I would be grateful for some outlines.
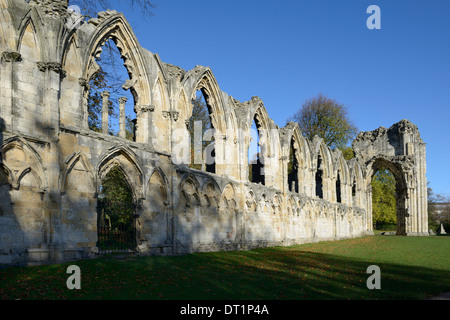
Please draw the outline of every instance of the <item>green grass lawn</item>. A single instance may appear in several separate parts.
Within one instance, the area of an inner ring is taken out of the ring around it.
[[[440,236],[418,237],[372,236],[355,239],[234,252],[200,253],[182,256],[158,257],[137,257],[126,260],[102,258],[72,262],[60,265],[50,265],[35,267],[12,267],[0,269],[0,299],[6,300],[15,299],[157,299],[220,300],[258,299],[270,300],[287,299],[421,299],[450,291],[450,237]],[[67,267],[72,264],[79,266],[81,270],[81,290],[68,290],[65,281],[71,275],[66,273]],[[369,265],[378,265],[381,271],[381,290],[369,290],[365,284],[369,276],[366,272]]]

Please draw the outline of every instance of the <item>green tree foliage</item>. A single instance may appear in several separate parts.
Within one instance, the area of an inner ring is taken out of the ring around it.
[[[394,177],[388,169],[384,168],[380,168],[374,176],[371,183],[372,189],[372,199],[373,209],[372,213],[373,217],[373,222],[376,229],[386,225],[395,225],[397,220],[396,213],[396,195],[395,186],[396,182]]]
[[[349,160],[355,157],[354,151],[352,147],[343,147],[341,149],[344,159],[348,161]]]
[[[322,94],[320,94],[315,97],[306,101],[302,106],[289,120],[297,122],[302,133],[305,137],[311,141],[316,134],[324,140],[325,144],[332,148],[346,149],[349,142],[354,139],[358,130],[349,117],[348,112],[348,108],[334,100],[327,97]]]
[[[134,210],[133,199],[132,193],[124,175],[118,167],[115,167],[111,169],[103,180],[98,197],[103,204],[102,207],[102,211],[99,216],[105,219],[105,216],[111,226],[117,226],[122,223],[128,227],[132,226]]]
[[[135,223],[134,217],[135,213],[135,209],[132,192],[122,171],[117,167],[113,167],[104,178],[100,187],[100,191],[98,197],[99,202],[97,207],[98,215],[98,239],[97,246],[103,250],[116,248],[121,249],[134,248],[135,244],[135,240],[133,237],[133,231]]]
[[[123,173],[118,167],[113,167],[108,173],[103,180],[100,190],[99,197],[101,199],[111,201],[111,203],[121,203],[125,202],[128,203],[132,203],[133,201],[132,193]]]

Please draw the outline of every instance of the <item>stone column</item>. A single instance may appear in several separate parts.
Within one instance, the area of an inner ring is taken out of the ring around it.
[[[82,113],[83,111],[82,127],[86,129],[89,129],[89,120],[88,103],[90,86],[86,79],[82,78],[79,78],[78,82],[82,89],[82,107],[83,105]]]
[[[120,98],[119,99],[119,137],[124,138],[126,138],[126,131],[125,112],[125,103],[127,102],[127,98],[126,97],[122,97]]]
[[[42,62],[37,62],[38,69],[44,74],[42,96],[42,116],[40,125],[43,134],[44,132],[51,144],[44,153],[43,161],[45,164],[45,169],[47,184],[43,186],[45,188],[42,192],[43,205],[42,207],[44,220],[43,227],[43,241],[45,245],[41,247],[42,250],[40,254],[45,254],[48,258],[48,246],[53,247],[61,242],[62,238],[58,227],[60,224],[59,209],[61,202],[58,179],[61,170],[59,160],[59,148],[56,146],[59,141],[59,132],[60,110],[59,101],[61,81],[66,75],[60,63],[56,62]]]
[[[108,134],[108,123],[109,105],[108,107],[110,93],[108,91],[104,91],[101,93],[102,99],[103,97],[102,114],[102,132]]]

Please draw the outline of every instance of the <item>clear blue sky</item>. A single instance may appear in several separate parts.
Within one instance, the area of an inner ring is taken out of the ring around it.
[[[417,125],[427,146],[427,177],[436,193],[450,194],[450,144],[448,139],[450,127],[450,1],[446,0],[276,0],[155,0],[154,16],[143,17],[138,10],[133,11],[122,2],[114,0],[112,8],[125,14],[143,47],[160,55],[162,61],[176,65],[188,70],[198,65],[209,66],[218,80],[221,90],[241,101],[249,100],[254,95],[262,98],[271,118],[281,127],[303,102],[321,92],[349,107],[350,116],[361,131],[373,130],[381,126],[388,127],[403,119],[408,119]],[[369,30],[366,26],[368,5],[379,5],[381,12],[381,30]]]

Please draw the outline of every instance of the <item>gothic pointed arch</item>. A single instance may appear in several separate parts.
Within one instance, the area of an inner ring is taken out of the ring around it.
[[[3,21],[0,25],[0,51],[3,51],[3,49],[16,50],[17,44],[17,34],[13,25],[11,15],[8,9],[9,5],[7,0],[0,0],[0,21]]]
[[[251,213],[252,212],[256,211],[257,207],[257,203],[254,191],[253,192],[252,188],[248,188],[247,190],[246,201],[247,209],[249,209]]]
[[[355,158],[348,161],[348,163],[350,180],[349,181],[351,185],[352,205],[360,208],[365,206],[365,205],[362,199],[363,193],[365,189],[364,186],[364,181],[362,168]]]
[[[202,186],[201,189],[203,192],[209,187],[215,188],[213,189],[217,191],[217,192],[222,193],[222,191],[219,185],[216,180],[212,177],[211,177],[205,181]]]
[[[147,188],[147,193],[152,191],[152,189],[157,192],[160,196],[160,199],[166,204],[164,205],[168,205],[170,200],[169,195],[169,182],[166,176],[161,168],[157,167],[158,168],[154,168],[150,175],[150,177]]]
[[[350,175],[349,168],[346,161],[343,156],[341,150],[335,149],[332,154],[333,160],[333,171],[332,175],[335,181],[336,202],[340,203],[349,204],[351,203],[348,198],[347,193],[347,186],[351,185],[350,179]]]
[[[31,16],[31,11],[27,16],[22,25],[19,29],[19,39],[17,43],[17,51],[21,54],[21,58],[25,61],[33,62],[36,63],[43,60],[42,53],[43,51],[41,45],[42,42],[36,28],[34,20]]]
[[[215,207],[219,206],[220,202],[220,197],[221,191],[220,187],[214,178],[211,178],[206,181],[205,182],[202,187],[202,192],[206,198],[209,206],[210,205],[215,206]]]
[[[66,43],[66,47],[63,51],[62,62],[62,67],[65,75],[62,79],[61,85],[60,106],[61,106],[60,119],[61,123],[68,126],[83,127],[87,126],[88,121],[87,117],[88,109],[87,105],[88,103],[89,85],[83,77],[83,71],[81,51],[77,34],[73,34]],[[78,90],[74,90],[74,88],[78,88]]]
[[[311,158],[312,156],[311,163],[313,168],[317,168],[317,156],[320,155],[325,163],[323,168],[325,173],[327,177],[331,177],[331,176],[333,172],[333,162],[330,150],[328,146],[324,143],[323,139],[322,139],[317,136],[316,135],[311,143]]]
[[[179,187],[179,192],[181,196],[180,206],[187,208],[192,208],[201,204],[200,195],[200,184],[196,177],[190,173],[186,173],[181,180]]]
[[[311,166],[311,157],[308,143],[302,134],[297,123],[289,122],[284,128],[284,138],[280,138],[282,142],[282,157],[288,161],[288,172],[291,165],[292,166],[291,162],[294,161],[297,168],[293,175],[291,173],[292,179],[289,178],[290,171],[287,173],[288,177],[288,191],[293,189],[289,182],[290,181],[296,180],[297,182],[296,192],[304,194],[309,194],[309,174]]]
[[[271,126],[271,120],[264,105],[261,100],[261,102],[257,104],[255,109],[251,112],[250,121],[251,123],[254,120],[257,127],[260,138],[260,142],[262,147],[262,153],[267,156],[271,156],[273,152],[272,140],[270,135],[272,127]],[[250,122],[249,127],[252,127]]]
[[[170,107],[169,105],[168,98],[168,94],[167,89],[164,82],[162,73],[158,70],[158,75],[153,86],[152,95],[152,99],[154,107],[156,112],[161,112],[168,111]]]
[[[189,106],[189,102],[188,104],[189,99],[184,89],[185,88],[181,88],[178,94],[178,96],[176,108],[177,112],[179,112],[179,117],[180,119],[184,119],[186,122],[190,117],[190,113],[191,115],[192,111]]]
[[[236,186],[234,183],[230,182],[228,183],[227,183],[223,189],[222,194],[226,197],[230,199],[235,195],[237,191]]]
[[[152,88],[149,82],[149,77],[139,43],[132,29],[123,14],[112,11],[107,11],[99,14],[99,18],[92,19],[88,22],[96,27],[94,31],[83,55],[83,61],[85,61],[84,72],[84,77],[88,82],[94,74],[98,71],[99,67],[94,58],[101,56],[102,46],[110,39],[113,41],[119,50],[130,78],[123,86],[132,92],[135,102],[135,106],[151,106],[151,96]]]
[[[41,192],[46,191],[47,184],[43,161],[40,155],[35,148],[22,137],[17,136],[5,140],[1,146],[2,158],[2,163],[5,169],[8,173],[8,178],[13,188],[18,190],[23,182],[30,186],[35,187]]]
[[[223,134],[225,134],[227,127],[228,119],[225,108],[225,104],[217,81],[210,68],[200,66],[196,66],[193,70],[188,71],[181,83],[187,96],[193,101],[196,97],[196,92],[200,90],[205,98],[211,119],[212,126],[217,130]],[[192,112],[192,107],[188,105],[189,110],[185,110],[188,120]]]
[[[62,194],[64,194],[69,184],[77,184],[70,186],[81,190],[92,190],[92,193],[94,193],[96,189],[95,180],[94,168],[87,157],[83,152],[78,152],[71,155],[64,163],[65,165],[60,176],[60,190]],[[69,181],[69,175],[75,171],[76,178],[83,177],[77,182]]]
[[[409,233],[411,224],[410,213],[412,210],[409,200],[411,191],[408,185],[408,174],[407,172],[410,168],[401,161],[396,161],[397,159],[381,155],[376,155],[367,164],[366,170],[365,183],[370,194],[370,213],[372,212],[372,194],[371,181],[378,170],[382,168],[386,169],[395,177],[395,187],[397,230],[396,229],[397,235],[405,235]],[[372,219],[372,215],[370,214],[370,221]]]
[[[313,169],[315,176],[314,180],[315,182],[315,196],[327,200],[332,198],[330,194],[331,190],[335,188],[330,188],[330,181],[332,177],[333,169],[333,163],[332,158],[329,147],[325,144],[323,140],[316,135],[311,143],[311,161]]]
[[[244,119],[243,121],[241,120],[244,131],[244,150],[246,150],[248,157],[248,178],[250,182],[259,183],[266,185],[274,185],[274,176],[278,174],[279,168],[279,158],[282,152],[278,131],[273,122],[269,117],[266,109],[262,101],[259,97],[252,97],[251,100],[241,105],[239,112]]]
[[[97,176],[97,191],[102,181],[111,169],[117,167],[122,173],[127,182],[128,185],[133,194],[133,198],[135,202],[143,198],[144,194],[143,193],[144,173],[142,164],[136,154],[127,148],[122,146],[114,148],[103,155],[100,159],[99,163],[96,168]]]
[[[158,70],[156,79],[153,85],[152,92],[152,103],[154,107],[154,113],[155,117],[153,120],[152,130],[154,130],[153,134],[156,138],[156,143],[160,150],[169,151],[171,147],[171,136],[170,132],[172,119],[177,120],[178,116],[174,113],[170,111],[171,107],[170,105],[169,94],[164,79],[163,74]]]

